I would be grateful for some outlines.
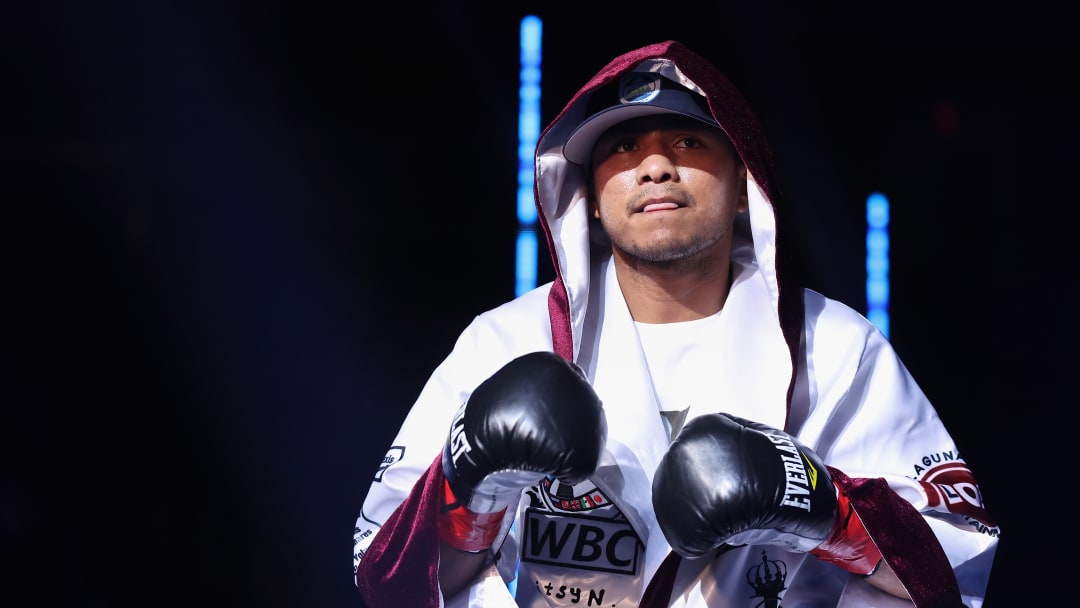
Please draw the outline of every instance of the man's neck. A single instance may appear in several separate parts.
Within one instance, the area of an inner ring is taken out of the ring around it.
[[[704,260],[699,259],[659,264],[628,258],[615,251],[614,260],[616,273],[622,293],[634,320],[643,323],[669,323],[696,320],[715,314],[723,307],[730,287],[731,270],[728,257],[721,261],[716,259]]]

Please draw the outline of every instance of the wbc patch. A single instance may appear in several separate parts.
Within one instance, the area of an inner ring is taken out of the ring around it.
[[[520,558],[516,598],[521,606],[586,606],[628,608],[638,605],[638,597],[644,584],[642,568],[644,544],[625,516],[604,492],[588,479],[572,485],[550,477],[526,491],[529,502],[515,526],[518,531]]]

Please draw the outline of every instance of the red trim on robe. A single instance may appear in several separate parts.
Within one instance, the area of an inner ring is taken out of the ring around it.
[[[910,595],[917,608],[962,608],[963,604],[954,572],[944,551],[929,525],[917,509],[891,489],[882,478],[849,478],[839,470],[829,467],[833,480],[848,496],[852,506],[861,518],[868,533],[878,546],[885,560],[893,570]]]
[[[572,335],[568,297],[561,276],[558,276],[550,289],[548,297],[548,304],[553,346],[553,351],[569,361],[573,361],[573,350]]]
[[[440,453],[429,468],[418,480],[405,500],[387,520],[360,561],[356,576],[356,586],[366,605],[373,608],[385,606],[407,606],[411,608],[438,608],[440,595],[438,576],[440,545],[438,522],[442,485],[445,481]]]

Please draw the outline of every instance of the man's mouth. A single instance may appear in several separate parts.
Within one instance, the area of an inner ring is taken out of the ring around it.
[[[671,201],[664,201],[660,202],[656,202],[647,204],[641,209],[642,212],[647,213],[658,211],[671,210],[677,209],[681,206],[676,203]]]

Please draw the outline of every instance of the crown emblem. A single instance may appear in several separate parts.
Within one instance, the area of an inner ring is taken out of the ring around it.
[[[747,581],[756,593],[750,598],[759,597],[763,599],[754,608],[782,608],[780,602],[780,594],[785,588],[787,572],[786,564],[779,560],[769,560],[765,551],[763,549],[761,563],[750,568],[746,575]]]

